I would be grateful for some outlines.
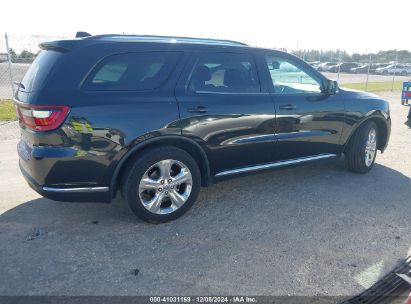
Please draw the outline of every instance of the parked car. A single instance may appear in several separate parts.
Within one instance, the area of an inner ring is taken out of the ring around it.
[[[312,62],[307,62],[308,64],[315,68],[316,67],[320,65],[322,63],[318,61],[314,61]]]
[[[337,65],[339,63],[337,62],[325,62],[321,64],[320,64],[317,69],[319,71],[327,71],[333,66]]]
[[[381,67],[376,69],[375,71],[377,74],[390,75],[394,74],[404,76],[411,74],[411,66],[410,66],[403,64],[392,64],[385,67]]]
[[[376,73],[376,69],[381,68],[382,68],[386,67],[390,65],[389,63],[378,63],[373,66],[372,67],[371,73]]]
[[[313,64],[310,65],[317,70],[318,70],[321,64],[322,64],[320,61],[319,63]]]
[[[361,74],[368,73],[368,69],[369,70],[370,75],[371,74],[374,74],[376,69],[388,66],[390,64],[382,64],[379,63],[375,64],[371,64],[370,68],[369,69],[368,68],[369,64],[364,64],[358,67],[353,68],[351,69],[351,73]]]
[[[389,139],[391,124],[388,103],[376,95],[339,88],[336,82],[328,79],[309,65],[293,55],[278,51],[251,47],[234,41],[171,37],[108,35],[100,35],[40,44],[41,51],[19,85],[15,97],[22,137],[17,146],[21,171],[31,187],[45,197],[63,201],[110,202],[119,191],[137,217],[152,222],[163,222],[175,219],[185,213],[195,202],[201,186],[206,187],[228,178],[293,165],[334,158],[344,154],[348,170],[359,173],[366,173],[373,167],[377,150],[384,151]]]
[[[7,53],[0,53],[0,63],[8,61],[8,57]]]
[[[357,63],[348,62],[346,63],[340,63],[334,66],[332,66],[327,70],[330,72],[336,73],[339,72],[350,72],[352,68],[358,67],[360,65]]]
[[[369,65],[370,67],[370,73],[371,71],[371,67],[372,69],[373,65],[370,66],[369,64],[362,64],[364,65],[359,65],[361,66],[351,68],[350,71],[351,73],[360,74],[367,73],[369,69]]]

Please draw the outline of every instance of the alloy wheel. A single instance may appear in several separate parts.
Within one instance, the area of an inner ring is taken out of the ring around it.
[[[365,148],[365,163],[367,167],[370,167],[373,163],[376,152],[377,145],[376,130],[373,128],[371,128],[368,134],[368,135]]]
[[[192,189],[193,179],[190,171],[186,165],[179,161],[171,159],[166,159],[158,162],[151,166],[144,174],[139,184],[139,197],[145,208],[149,211],[156,214],[168,214],[173,212],[182,207],[189,197]]]

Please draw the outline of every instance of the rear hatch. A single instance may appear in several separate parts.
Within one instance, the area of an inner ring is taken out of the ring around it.
[[[63,139],[53,130],[58,130],[67,117],[70,110],[68,106],[61,105],[56,105],[48,101],[44,102],[41,97],[44,90],[48,90],[47,84],[67,54],[65,49],[53,47],[53,44],[41,45],[42,50],[31,65],[17,89],[14,99],[21,129],[21,139],[17,146],[17,150],[21,160],[20,164],[24,170],[34,176],[37,169],[32,161],[33,155],[33,150],[36,146],[61,145]]]
[[[22,80],[15,95],[15,101],[20,122],[20,126],[24,129],[28,129],[34,131],[50,131],[58,128],[67,116],[69,109],[67,106],[56,106],[48,104],[42,104],[36,97],[39,91],[43,89],[48,79],[53,73],[53,71],[60,60],[64,53],[58,50],[44,49],[40,53],[36,58]]]

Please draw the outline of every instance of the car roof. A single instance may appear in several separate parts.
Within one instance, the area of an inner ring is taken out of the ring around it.
[[[67,39],[44,42],[38,46],[42,49],[53,50],[65,52],[83,46],[97,45],[101,43],[122,43],[151,45],[156,44],[172,45],[184,48],[189,47],[202,48],[203,46],[209,48],[219,47],[228,48],[237,48],[258,51],[267,51],[273,54],[279,55],[290,58],[296,58],[296,56],[281,50],[251,46],[239,41],[217,39],[199,38],[190,37],[168,36],[144,35],[125,35],[117,34],[91,35],[82,31],[81,35],[73,39]]]

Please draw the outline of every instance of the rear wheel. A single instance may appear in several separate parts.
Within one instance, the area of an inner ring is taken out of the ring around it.
[[[170,146],[151,149],[147,151],[135,160],[126,171],[123,178],[122,192],[124,197],[134,214],[143,220],[151,222],[165,222],[176,219],[189,210],[196,200],[199,192],[201,180],[199,168],[197,164],[190,154],[180,149]]]
[[[375,160],[377,152],[378,136],[378,128],[374,122],[370,121],[362,125],[356,132],[351,139],[347,148],[345,152],[346,164],[348,169],[353,172],[360,173],[367,173],[373,167]]]

